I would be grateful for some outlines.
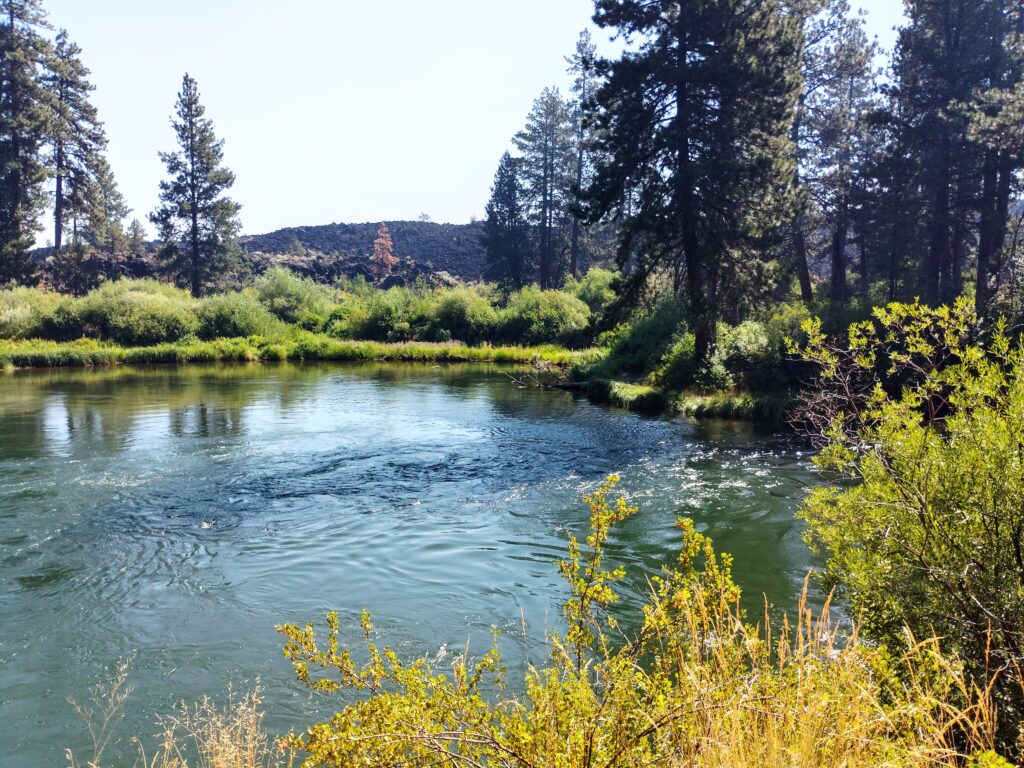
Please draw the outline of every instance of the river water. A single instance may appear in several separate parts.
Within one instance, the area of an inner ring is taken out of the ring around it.
[[[513,676],[544,656],[545,631],[559,627],[559,607],[567,594],[552,563],[561,555],[567,529],[583,531],[588,512],[578,498],[612,471],[622,473],[622,490],[643,509],[614,532],[611,557],[632,569],[628,589],[635,599],[647,576],[673,555],[678,540],[673,520],[685,514],[736,558],[735,575],[752,609],[769,601],[790,607],[812,562],[793,515],[803,494],[815,481],[806,457],[784,438],[738,424],[653,419],[595,406],[567,393],[517,389],[495,367],[371,364],[192,367],[0,374],[0,765],[11,768],[63,765],[65,746],[87,755],[88,736],[67,702],[106,677],[118,659],[134,655],[130,677],[134,689],[107,764],[130,765],[129,736],[155,734],[154,718],[179,702],[262,684],[271,732],[306,727],[320,706],[294,681],[274,625],[319,620],[332,608],[350,623],[363,607],[373,612],[381,641],[407,656],[445,657],[447,649],[486,649],[490,627],[499,627]]]

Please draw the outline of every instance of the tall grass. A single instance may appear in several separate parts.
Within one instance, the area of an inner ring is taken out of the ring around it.
[[[256,337],[207,341],[191,340],[140,347],[127,347],[87,340],[64,343],[38,340],[10,341],[0,340],[0,368],[71,367],[129,364],[173,364],[214,362],[297,361],[364,361],[529,363],[535,359],[558,365],[570,365],[581,353],[554,346],[485,346],[471,347],[457,342],[439,343],[412,342],[392,343],[341,340],[326,335],[303,332],[283,341]]]

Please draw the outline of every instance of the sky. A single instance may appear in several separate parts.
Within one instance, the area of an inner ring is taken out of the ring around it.
[[[601,48],[614,51],[605,34],[591,27],[592,0],[392,0],[383,3],[360,0],[145,0],[45,0],[51,23],[78,43],[96,89],[93,98],[109,137],[108,158],[134,216],[144,222],[157,203],[158,183],[165,173],[156,153],[175,149],[170,117],[185,71],[196,78],[207,113],[225,144],[225,162],[238,176],[230,195],[242,204],[243,233],[257,234],[289,226],[413,219],[424,213],[439,222],[463,223],[482,215],[497,162],[523,124],[534,98],[549,84],[568,89],[564,57],[571,53],[581,29],[592,28]],[[868,32],[889,49],[902,13],[899,0],[855,0],[867,13]]]

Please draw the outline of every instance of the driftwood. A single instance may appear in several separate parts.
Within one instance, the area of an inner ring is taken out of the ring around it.
[[[529,388],[548,389],[554,389],[568,391],[584,391],[587,386],[585,382],[571,381],[567,375],[567,366],[559,365],[543,360],[538,356],[534,356],[531,362],[531,372],[517,377],[506,372],[504,373],[516,387],[523,389]]]

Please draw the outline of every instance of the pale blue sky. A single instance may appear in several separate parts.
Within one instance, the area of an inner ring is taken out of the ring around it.
[[[567,87],[564,60],[593,13],[591,0],[393,0],[384,3],[361,0],[175,0],[45,0],[52,24],[65,28],[80,45],[96,86],[95,101],[110,138],[109,158],[127,201],[141,221],[156,204],[157,185],[164,172],[156,152],[174,147],[169,119],[183,73],[188,70],[198,81],[207,112],[224,140],[226,161],[238,176],[232,195],[241,203],[244,232],[259,233],[287,226],[416,218],[423,211],[435,220],[461,223],[482,215],[495,167],[540,90],[550,84]],[[862,0],[871,32],[888,48],[902,9],[898,0]]]

